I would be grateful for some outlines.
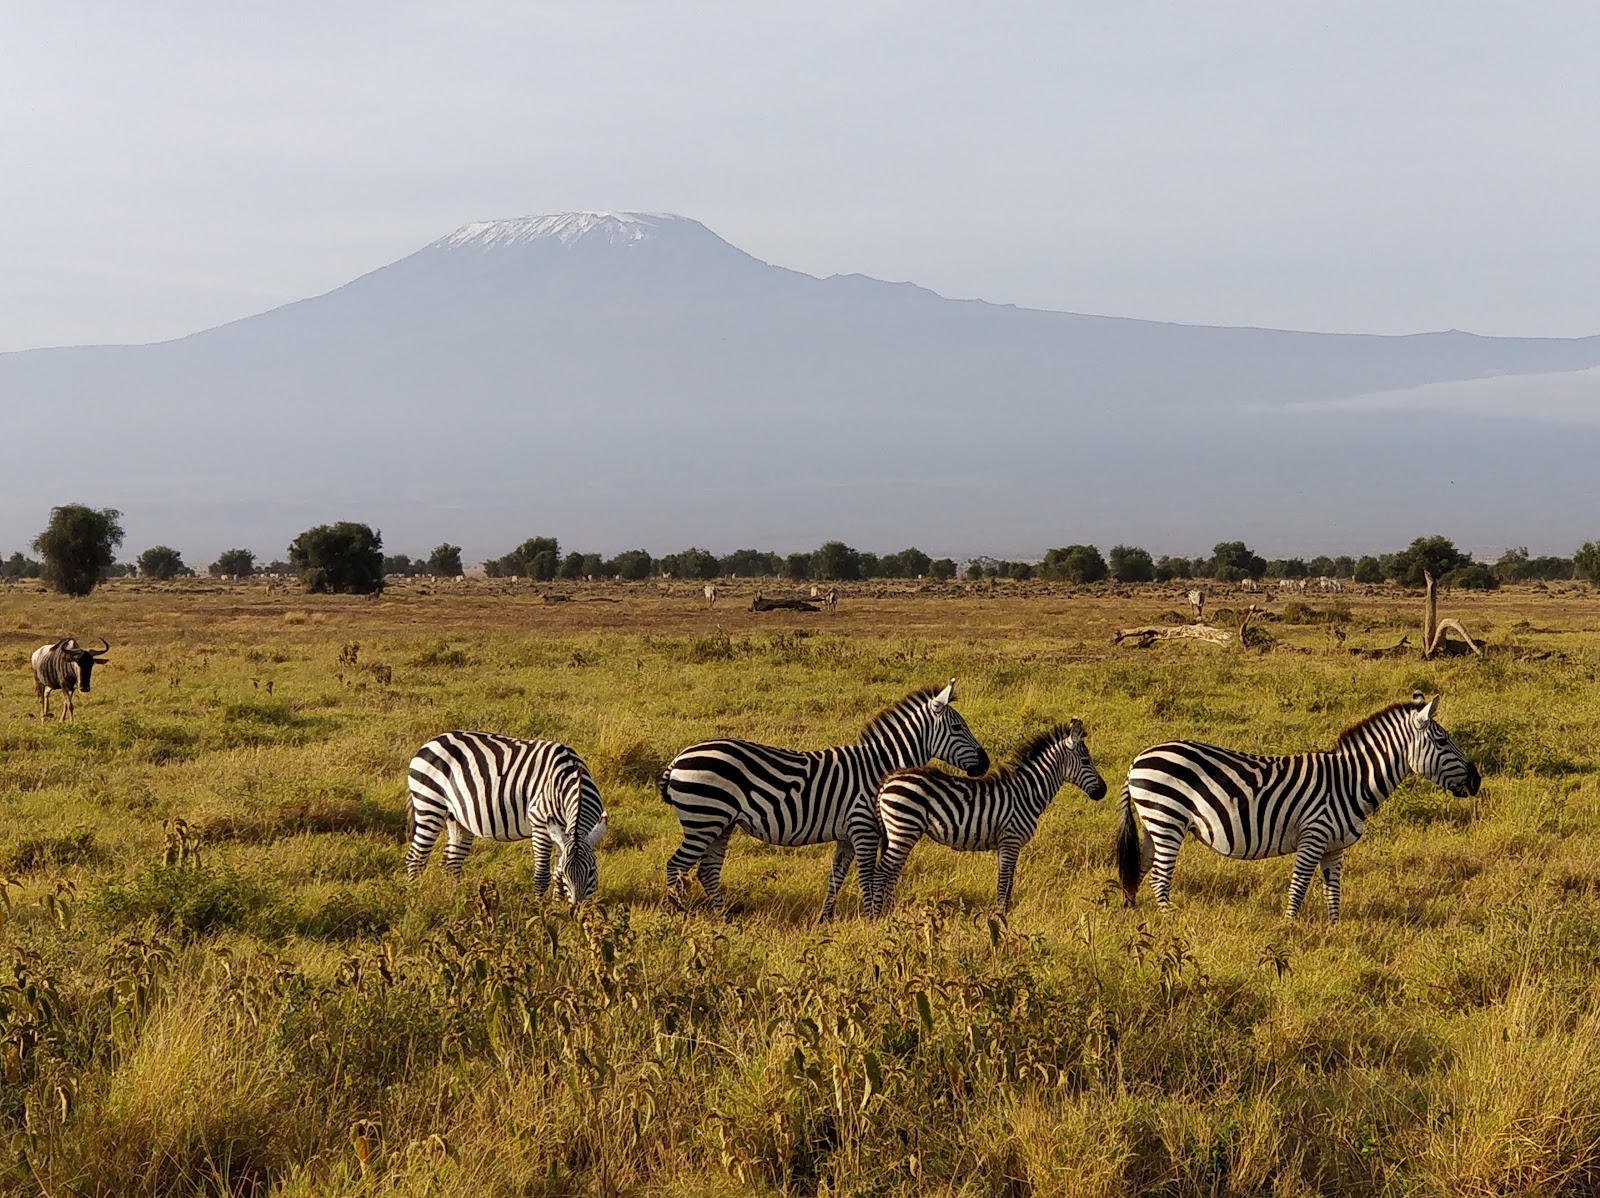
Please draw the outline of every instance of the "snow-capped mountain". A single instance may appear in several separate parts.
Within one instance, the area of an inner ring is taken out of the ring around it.
[[[14,453],[0,479],[0,553],[27,542],[55,503],[81,500],[123,509],[133,550],[164,540],[200,557],[237,543],[272,556],[309,522],[354,517],[379,524],[391,548],[409,552],[448,539],[481,556],[541,531],[593,549],[812,545],[834,535],[870,547],[1021,554],[1080,539],[1192,552],[1241,535],[1265,552],[1384,547],[1435,530],[1493,551],[1503,543],[1569,550],[1600,500],[1600,340],[1491,339],[1458,333],[1379,337],[1184,326],[947,300],[921,288],[853,275],[819,279],[756,260],[692,219],[655,213],[585,212],[472,222],[332,292],[164,344],[0,354],[0,400],[10,444],[39,444],[80,429],[105,449],[64,477],[54,455]]]

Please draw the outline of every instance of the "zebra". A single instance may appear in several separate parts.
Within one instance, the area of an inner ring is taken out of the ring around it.
[[[1202,621],[1206,595],[1202,590],[1195,589],[1187,592],[1187,598],[1193,612],[1194,617],[1197,622]]]
[[[1331,751],[1279,756],[1244,753],[1189,741],[1174,741],[1145,750],[1133,761],[1123,792],[1117,854],[1121,884],[1130,907],[1147,870],[1160,908],[1168,910],[1173,872],[1185,834],[1192,833],[1215,852],[1244,860],[1295,854],[1286,918],[1295,918],[1317,868],[1323,875],[1330,923],[1339,920],[1341,854],[1361,836],[1366,822],[1403,779],[1415,772],[1461,798],[1478,794],[1481,774],[1435,719],[1440,695],[1429,701],[1419,690],[1410,700],[1383,708],[1343,731]]]
[[[556,851],[555,873],[560,889],[571,904],[579,904],[598,888],[598,871],[595,852],[606,831],[606,817],[597,786],[580,756],[567,745],[545,740],[522,740],[486,732],[452,731],[434,738],[419,749],[409,765],[408,847],[405,858],[408,881],[418,878],[440,833],[448,828],[448,843],[443,852],[443,868],[458,879],[474,839],[483,835],[497,841],[532,840],[537,894],[544,895],[550,883],[552,846]]]
[[[708,607],[714,605],[718,597],[718,592],[716,586],[711,584],[706,584],[703,589],[704,598],[706,599]]]
[[[104,661],[111,645],[102,638],[102,650],[84,649],[70,636],[51,644],[39,647],[30,655],[37,696],[41,703],[41,721],[49,719],[49,699],[52,689],[63,693],[65,707],[64,721],[74,720],[73,691],[90,692],[93,666]]]
[[[871,915],[880,916],[892,906],[895,887],[909,854],[923,836],[959,851],[995,851],[998,865],[996,904],[1002,915],[1009,910],[1017,858],[1022,847],[1033,838],[1040,817],[1060,789],[1070,781],[1094,801],[1104,798],[1107,788],[1088,753],[1083,723],[1077,719],[1047,730],[1022,747],[1005,767],[981,779],[964,779],[927,768],[893,771],[880,784],[875,804],[882,845]]]
[[[892,770],[942,759],[976,777],[988,771],[990,759],[953,705],[955,680],[942,690],[920,689],[880,712],[869,722],[857,743],[810,751],[796,751],[732,739],[709,740],[682,750],[662,774],[658,788],[663,800],[674,807],[682,828],[682,842],[666,864],[668,893],[677,893],[688,871],[696,866],[701,885],[724,920],[729,916],[720,884],[721,868],[732,832],[738,827],[766,843],[790,846],[834,842],[836,846],[820,919],[831,919],[837,893],[854,861],[858,861],[864,906],[871,901],[877,856],[877,833],[871,804],[881,778]]]

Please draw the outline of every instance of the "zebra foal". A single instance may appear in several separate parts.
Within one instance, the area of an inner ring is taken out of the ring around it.
[[[725,919],[729,912],[720,885],[720,872],[731,835],[737,827],[767,843],[788,846],[835,842],[836,848],[820,918],[831,918],[837,894],[854,860],[858,863],[864,908],[871,902],[878,848],[872,801],[881,778],[892,770],[941,759],[976,776],[988,771],[989,757],[953,706],[954,681],[947,688],[919,690],[880,712],[870,721],[857,743],[810,751],[797,751],[734,739],[710,740],[684,749],[669,765],[658,784],[662,799],[674,808],[682,827],[682,842],[666,864],[668,892],[677,892],[690,869],[695,868],[708,897]]]
[[[1168,909],[1176,860],[1185,836],[1192,833],[1215,852],[1234,858],[1253,859],[1295,854],[1286,917],[1296,917],[1315,871],[1323,874],[1330,922],[1339,920],[1341,854],[1361,836],[1366,822],[1403,779],[1415,772],[1461,798],[1477,794],[1482,776],[1435,719],[1439,701],[1415,691],[1410,702],[1390,705],[1341,732],[1332,750],[1284,756],[1244,753],[1190,741],[1173,741],[1144,751],[1133,761],[1123,793],[1117,852],[1120,880],[1130,906],[1147,871],[1160,908]]]
[[[892,905],[897,881],[910,852],[924,836],[957,851],[994,851],[997,856],[997,907],[1002,914],[1009,910],[1017,860],[1022,847],[1033,838],[1040,817],[1060,789],[1070,781],[1094,801],[1103,798],[1107,789],[1088,752],[1082,721],[1075,719],[1036,736],[996,773],[976,780],[960,778],[928,769],[897,770],[882,781],[876,799],[876,812],[881,829],[882,849],[872,916],[883,915]]]
[[[408,881],[418,878],[441,831],[449,835],[442,862],[446,871],[459,878],[472,844],[478,836],[500,841],[533,840],[536,891],[542,896],[550,886],[552,850],[555,855],[555,877],[565,898],[577,905],[597,890],[598,872],[595,851],[606,832],[605,814],[597,787],[581,758],[570,747],[553,741],[517,739],[484,732],[453,731],[434,738],[419,749],[409,765],[409,845],[405,857]]]

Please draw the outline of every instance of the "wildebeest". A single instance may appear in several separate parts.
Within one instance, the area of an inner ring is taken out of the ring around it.
[[[63,719],[70,720],[74,718],[73,693],[80,689],[86,694],[90,692],[93,666],[103,660],[111,645],[102,638],[102,650],[85,649],[79,646],[73,637],[67,637],[53,644],[40,647],[30,656],[38,694],[41,704],[41,721],[49,717],[49,691],[58,690],[64,694],[66,713]]]

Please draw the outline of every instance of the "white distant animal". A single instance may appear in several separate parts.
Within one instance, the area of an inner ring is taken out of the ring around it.
[[[820,597],[820,590],[816,585],[812,585],[810,589],[810,597],[815,599]]]
[[[1191,606],[1196,621],[1202,620],[1206,596],[1202,590],[1190,590],[1187,595],[1188,601]]]
[[[704,596],[709,606],[716,602],[718,595],[716,586],[708,583],[703,589]]]

